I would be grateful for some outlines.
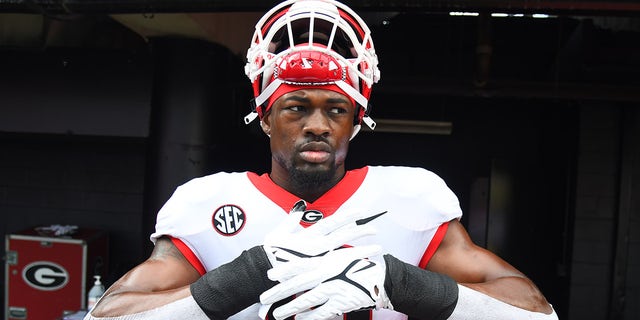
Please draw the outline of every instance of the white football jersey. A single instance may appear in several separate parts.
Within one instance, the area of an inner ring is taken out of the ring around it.
[[[250,172],[227,173],[223,172],[194,179],[179,187],[158,213],[156,230],[151,236],[152,241],[163,235],[172,237],[174,242],[192,264],[202,274],[236,258],[242,251],[262,243],[266,235],[281,222],[299,199],[274,183],[267,174],[260,175]],[[447,222],[462,216],[458,199],[441,178],[432,172],[421,168],[390,166],[371,166],[347,171],[345,177],[334,187],[314,202],[308,202],[303,219],[308,225],[324,217],[352,210],[384,214],[370,222],[377,230],[377,234],[359,239],[348,245],[378,244],[382,246],[383,254],[388,253],[403,261],[424,268],[437,248],[446,230]],[[405,315],[389,310],[374,310],[352,313],[339,318],[346,319],[407,319]],[[259,304],[255,304],[231,317],[230,319],[260,319],[258,315]],[[382,254],[371,259],[382,260]]]

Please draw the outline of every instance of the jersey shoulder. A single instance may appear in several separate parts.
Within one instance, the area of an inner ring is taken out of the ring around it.
[[[389,166],[369,166],[367,190],[376,192],[382,198],[387,199],[396,207],[404,206],[404,212],[413,212],[419,217],[426,215],[433,217],[442,217],[428,220],[447,221],[456,218],[460,218],[462,214],[458,198],[442,178],[433,172],[423,168],[417,167]]]
[[[376,179],[389,182],[394,188],[399,187],[405,189],[412,188],[419,186],[419,190],[426,191],[430,189],[448,187],[444,180],[440,176],[433,172],[424,168],[418,167],[396,166],[369,166],[369,176]]]
[[[220,172],[200,177],[194,178],[179,186],[175,190],[171,198],[186,198],[196,202],[200,200],[206,199],[214,195],[224,191],[228,191],[245,184],[249,181],[247,177],[248,172]]]

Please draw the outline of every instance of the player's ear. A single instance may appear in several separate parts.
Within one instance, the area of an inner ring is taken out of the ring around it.
[[[267,122],[269,122],[268,117],[265,116],[260,122],[260,125],[263,131],[266,135],[270,137],[270,124]]]

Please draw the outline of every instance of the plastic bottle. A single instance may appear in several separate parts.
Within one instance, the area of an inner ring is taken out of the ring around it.
[[[101,276],[99,275],[94,275],[94,280],[95,278],[94,284],[91,288],[88,293],[88,298],[87,309],[90,311],[105,292],[105,288],[103,284],[101,282]]]

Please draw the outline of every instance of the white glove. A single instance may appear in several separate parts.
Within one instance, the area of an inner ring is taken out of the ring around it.
[[[278,281],[283,281],[307,270],[317,268],[318,258],[359,238],[377,233],[375,228],[365,224],[385,213],[371,214],[366,214],[354,211],[337,213],[325,218],[306,228],[300,227],[300,220],[306,209],[306,203],[301,199],[293,207],[287,218],[276,228],[267,235],[263,244],[263,248],[267,255],[273,268],[268,271],[269,278]],[[369,247],[360,249],[358,258],[370,256],[379,251],[379,247]],[[263,320],[271,306],[270,303],[262,305],[259,311],[259,315]]]
[[[279,320],[295,315],[297,320],[306,320],[327,319],[355,310],[386,308],[392,311],[393,307],[384,288],[385,272],[385,265],[360,257],[380,251],[378,246],[365,246],[341,249],[333,251],[321,257],[309,259],[305,259],[299,263],[308,262],[295,276],[291,277],[291,272],[287,275],[288,279],[266,291],[259,297],[262,304],[270,304],[303,291],[311,289],[289,302],[277,308],[273,312],[274,317]],[[268,275],[273,280],[281,280],[274,277],[280,266],[269,271]]]
[[[368,218],[366,214],[359,212],[342,212],[329,216],[306,228],[300,225],[301,218],[306,208],[306,203],[301,199],[293,208],[285,220],[267,235],[263,243],[263,247],[273,267],[277,266],[282,263],[298,259],[321,256],[352,241],[362,237],[376,233],[375,228],[358,222]]]

